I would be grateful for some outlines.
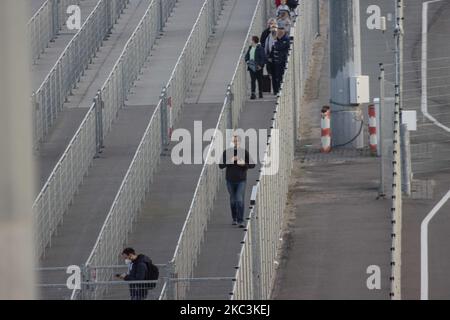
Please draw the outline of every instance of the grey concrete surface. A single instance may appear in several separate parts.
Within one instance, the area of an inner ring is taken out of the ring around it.
[[[370,92],[371,100],[380,96],[379,88],[380,88],[378,79],[380,72],[379,63],[389,64],[394,64],[394,46],[395,44],[393,36],[395,22],[394,18],[395,8],[395,1],[385,0],[374,1],[370,0],[361,0],[360,3],[361,27],[361,43],[362,65],[362,74],[370,76]],[[367,12],[368,7],[372,5],[376,5],[380,7],[381,11],[381,15],[389,19],[387,22],[387,29],[384,33],[379,30],[370,30],[367,25],[367,22],[370,16]]]
[[[110,36],[103,44],[96,56],[88,67],[77,86],[68,100],[54,125],[45,139],[40,145],[38,150],[35,155],[35,160],[39,173],[39,188],[44,185],[54,167],[67,147],[91,105],[94,97],[109,75],[113,67],[123,50],[126,43],[139,22],[150,2],[149,0],[132,0],[125,10],[118,22],[114,27]]]
[[[314,161],[307,164],[301,164],[302,155],[298,157],[294,170],[294,181],[290,195],[290,201],[292,213],[287,234],[282,237],[285,248],[274,294],[274,299],[322,300],[349,299],[389,299],[389,260],[390,235],[389,202],[376,199],[377,190],[376,159],[359,157],[352,160],[336,160],[322,163]],[[381,290],[369,290],[365,284],[369,276],[366,272],[367,268],[373,265],[379,266],[381,270]]]

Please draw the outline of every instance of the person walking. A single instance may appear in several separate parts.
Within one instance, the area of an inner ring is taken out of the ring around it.
[[[260,41],[258,36],[253,36],[251,42],[250,46],[246,55],[245,58],[251,78],[251,98],[252,100],[256,99],[256,82],[258,82],[259,98],[262,99],[263,97],[263,69],[266,62],[266,58],[263,47],[261,46]]]
[[[239,225],[240,228],[244,228],[245,198],[247,175],[247,171],[256,167],[251,158],[248,151],[240,147],[240,137],[234,134],[232,143],[232,147],[224,152],[222,162],[219,166],[220,169],[226,169],[226,179],[227,187],[230,197],[230,203],[233,225]]]
[[[287,35],[283,24],[278,25],[277,34],[277,38],[275,43],[273,47],[273,61],[274,65],[273,69],[274,73],[273,78],[274,76],[274,93],[276,96],[279,92],[283,78],[288,56],[290,45],[290,39]]]
[[[275,88],[276,84],[274,74],[275,76],[274,65],[274,50],[273,50],[275,43],[277,39],[277,25],[275,22],[271,27],[270,31],[270,35],[267,37],[264,45],[264,49],[266,57],[266,65],[267,73],[270,75],[272,83],[272,88]]]
[[[137,255],[133,248],[125,248],[121,254],[126,263],[129,267],[128,273],[117,275],[117,277],[125,281],[129,281],[133,282],[137,281],[141,281],[158,280],[159,272],[153,264],[151,259],[145,255],[141,254]],[[149,289],[156,287],[152,284],[145,284],[130,284],[129,287],[131,300],[146,300],[147,298]]]

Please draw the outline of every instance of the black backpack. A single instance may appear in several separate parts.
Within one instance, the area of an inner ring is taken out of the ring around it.
[[[287,3],[288,7],[292,10],[296,9],[298,7],[299,3],[299,1],[297,0],[288,0]]]
[[[147,271],[148,269],[147,277],[146,281],[155,281],[159,279],[159,270],[157,266],[155,266],[150,260],[146,263],[147,265]],[[151,283],[146,285],[147,289],[153,289],[156,287],[156,283]]]

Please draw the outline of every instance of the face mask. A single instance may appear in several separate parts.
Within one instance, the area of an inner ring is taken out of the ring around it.
[[[127,265],[129,265],[133,262],[129,259],[125,259],[125,264]]]

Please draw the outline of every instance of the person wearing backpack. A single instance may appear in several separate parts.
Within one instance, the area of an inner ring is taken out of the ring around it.
[[[137,255],[133,248],[127,248],[122,251],[122,256],[125,260],[126,263],[131,265],[127,274],[124,274],[117,276],[121,279],[125,281],[151,281],[158,280],[159,275],[159,271],[157,267],[153,264],[150,258],[142,254]],[[147,299],[148,291],[156,287],[156,284],[129,284],[130,294],[131,300],[143,300]]]

